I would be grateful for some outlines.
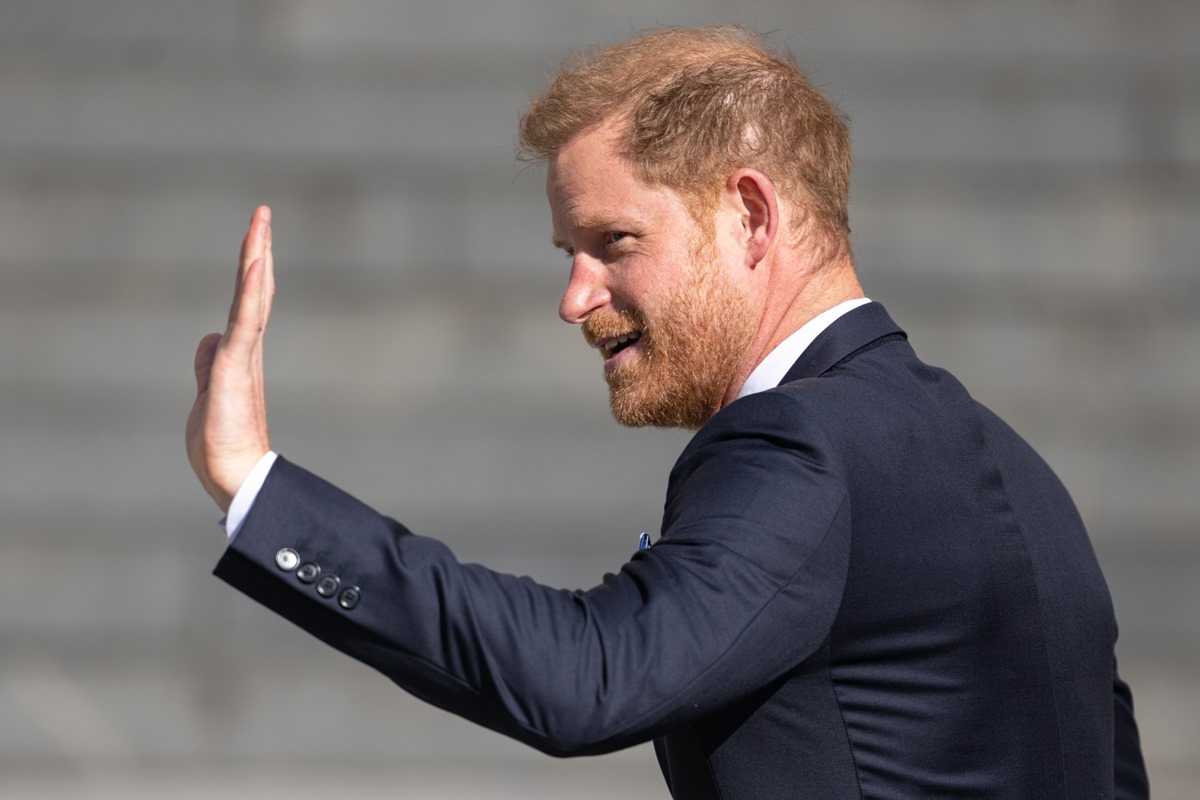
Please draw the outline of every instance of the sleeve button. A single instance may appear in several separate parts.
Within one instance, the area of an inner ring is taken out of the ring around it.
[[[320,574],[321,570],[320,566],[312,562],[307,562],[298,568],[296,575],[299,581],[305,584],[310,584],[314,582]]]
[[[344,609],[351,610],[357,606],[361,599],[361,592],[359,588],[355,586],[351,586],[342,590],[338,598],[339,605]]]
[[[327,575],[321,578],[317,584],[316,591],[320,596],[328,598],[334,596],[337,592],[340,582],[340,578],[335,575]]]
[[[275,562],[278,568],[284,571],[294,571],[299,563],[299,554],[293,549],[286,547],[279,550],[275,556]]]

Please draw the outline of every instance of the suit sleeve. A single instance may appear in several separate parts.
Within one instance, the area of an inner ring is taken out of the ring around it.
[[[849,551],[849,511],[839,470],[819,431],[796,432],[793,400],[769,393],[737,401],[718,415],[690,444],[672,473],[662,537],[590,591],[565,591],[458,561],[441,542],[418,535],[280,457],[237,536],[216,567],[217,576],[331,645],[378,670],[419,698],[555,755],[594,754],[630,746],[697,719],[785,675],[817,649],[827,637],[841,597]],[[338,588],[326,596],[298,577],[297,564],[319,564],[321,578],[338,577]],[[353,588],[349,603],[338,602],[343,591]],[[285,547],[299,558],[276,558]]]

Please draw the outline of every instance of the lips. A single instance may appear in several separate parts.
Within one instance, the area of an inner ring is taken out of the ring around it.
[[[603,356],[606,360],[611,358],[632,345],[641,338],[641,331],[633,331],[614,337],[605,338],[597,342],[597,346]]]

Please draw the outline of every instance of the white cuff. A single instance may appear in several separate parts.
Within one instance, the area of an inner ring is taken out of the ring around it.
[[[233,541],[252,506],[278,456],[274,451],[268,451],[256,464],[248,474],[232,500],[225,518],[222,520],[229,542]]]

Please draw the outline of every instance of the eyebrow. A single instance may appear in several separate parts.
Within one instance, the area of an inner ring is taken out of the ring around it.
[[[572,228],[579,230],[619,229],[623,230],[635,227],[627,220],[621,220],[613,216],[600,216],[584,217],[576,221]],[[570,243],[556,235],[552,235],[552,244],[557,248],[566,250],[571,247]]]

